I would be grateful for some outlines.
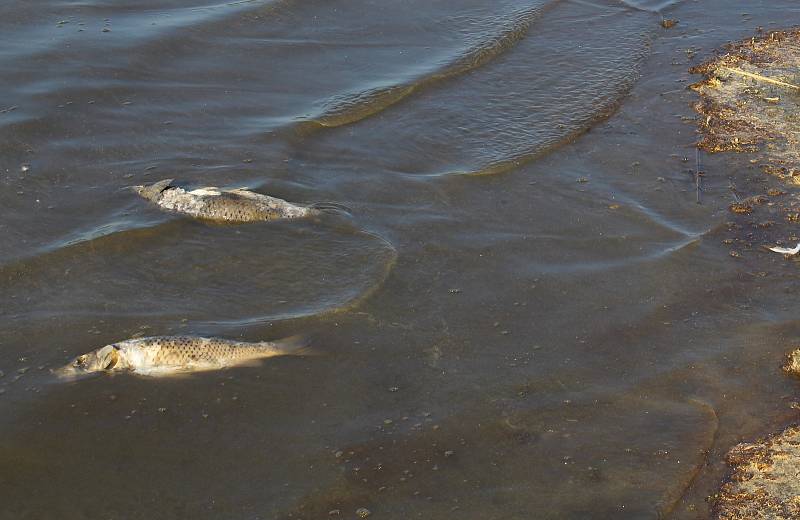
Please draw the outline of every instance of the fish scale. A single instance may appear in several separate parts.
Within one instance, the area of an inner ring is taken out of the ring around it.
[[[275,344],[267,342],[261,343],[251,343],[212,338],[204,338],[179,336],[177,337],[157,337],[129,340],[114,345],[121,350],[128,351],[134,351],[138,349],[147,353],[142,367],[150,364],[155,367],[174,366],[211,365],[215,364],[224,365],[237,361],[267,357],[278,353]]]

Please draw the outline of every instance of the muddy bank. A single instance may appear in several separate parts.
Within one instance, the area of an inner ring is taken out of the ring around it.
[[[738,258],[749,252],[762,251],[766,246],[792,244],[798,240],[793,224],[800,219],[800,148],[795,130],[800,119],[800,29],[761,33],[743,41],[730,44],[714,58],[690,69],[690,73],[704,75],[703,79],[690,87],[701,96],[695,106],[699,136],[698,149],[709,153],[734,152],[749,154],[754,176],[730,178],[731,201],[728,208],[732,216],[727,224],[729,232],[725,243],[730,246],[730,256]],[[698,165],[696,175],[700,178],[704,175]]]
[[[727,520],[750,519],[787,519],[800,517],[800,482],[797,478],[800,456],[800,426],[791,426],[783,431],[769,436],[761,442],[740,444],[731,449],[727,456],[727,461],[732,467],[731,474],[715,499],[715,513],[714,518]]]
[[[728,236],[725,240],[732,257],[741,258],[744,253],[764,251],[767,245],[797,243],[795,224],[800,218],[800,148],[796,130],[800,117],[800,30],[793,29],[762,34],[727,46],[724,52],[689,71],[704,76],[703,80],[691,86],[701,97],[694,107],[698,115],[699,149],[710,153],[723,152],[748,153],[755,175],[729,181],[733,200],[729,206]],[[714,518],[729,520],[740,519],[779,519],[800,517],[800,482],[796,479],[800,466],[800,427],[792,426],[754,443],[742,443],[731,449],[725,457],[730,471],[718,494],[712,497]],[[800,349],[789,355],[784,370],[792,375],[800,373]]]
[[[800,30],[778,31],[727,46],[727,52],[690,70],[691,73],[703,74],[706,79],[691,86],[702,98],[694,107],[701,116],[698,121],[701,134],[699,148],[712,153],[722,151],[757,152],[765,170],[795,184],[800,172],[800,148],[795,130],[800,117],[800,88],[798,81],[800,66]]]

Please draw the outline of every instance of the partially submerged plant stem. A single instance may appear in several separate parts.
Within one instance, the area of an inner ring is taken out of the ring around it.
[[[719,69],[732,73],[747,77],[756,80],[800,91],[800,86],[774,79],[758,74],[745,71],[737,68],[723,66]]]

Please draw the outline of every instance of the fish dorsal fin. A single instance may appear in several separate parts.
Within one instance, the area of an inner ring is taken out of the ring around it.
[[[221,191],[216,187],[202,187],[204,188],[199,188],[191,191],[190,194],[200,196],[217,196],[221,195]]]
[[[147,199],[152,201],[156,201],[164,191],[172,187],[173,179],[165,179],[149,185],[143,186],[135,186],[133,187],[138,194]]]
[[[149,188],[154,192],[159,193],[171,187],[175,179],[165,179],[152,184]]]

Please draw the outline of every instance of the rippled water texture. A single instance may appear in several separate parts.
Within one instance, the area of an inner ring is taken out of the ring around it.
[[[706,173],[702,204],[696,204],[694,131],[689,69],[726,43],[768,28],[800,23],[800,10],[793,1],[540,0],[261,0],[215,3],[146,0],[127,2],[33,0],[0,4],[0,320],[0,519],[353,518],[364,507],[376,518],[707,518],[709,497],[724,476],[724,452],[797,417],[791,405],[800,389],[780,372],[781,356],[800,340],[796,265],[756,248],[733,259],[724,241],[733,186],[760,182],[749,158],[730,154],[698,157]],[[307,333],[323,356],[269,359],[264,365],[162,380],[115,376],[58,384],[47,371],[74,355],[134,335],[209,334],[253,341]],[[127,187],[173,177],[190,186],[245,187],[294,202],[330,207],[318,219],[221,226],[161,212]],[[661,27],[663,17],[680,21],[670,30]]]

